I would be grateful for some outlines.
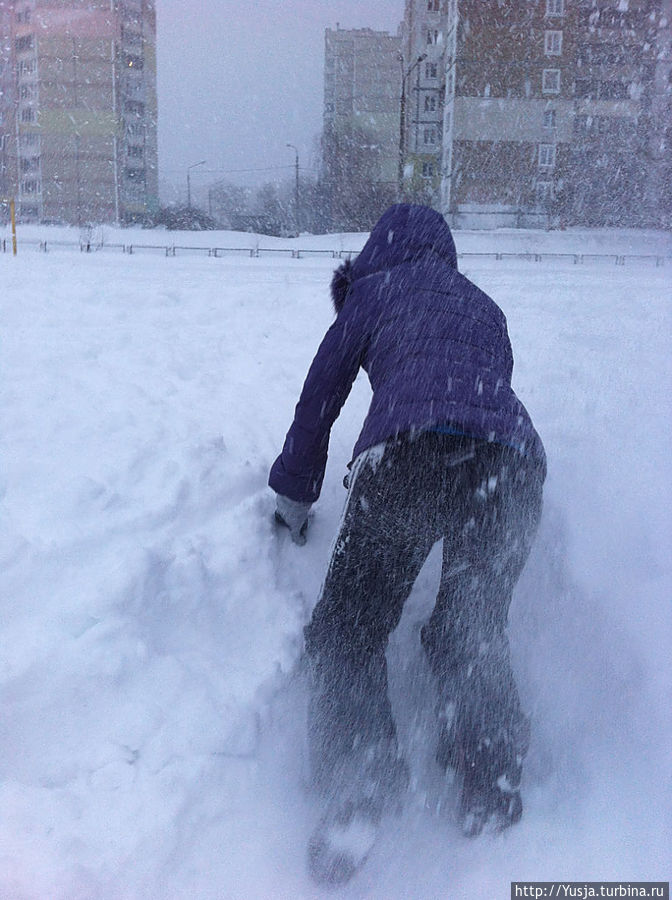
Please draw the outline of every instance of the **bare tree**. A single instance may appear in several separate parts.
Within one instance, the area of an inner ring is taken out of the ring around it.
[[[322,137],[323,183],[331,226],[343,230],[369,230],[382,213],[395,199],[396,187],[394,182],[381,180],[381,166],[383,150],[373,134],[358,126],[352,126],[346,129],[327,128]]]
[[[251,192],[249,188],[240,186],[226,181],[221,181],[211,187],[208,192],[209,210],[210,215],[220,224],[226,227],[232,227],[233,220],[248,212]]]

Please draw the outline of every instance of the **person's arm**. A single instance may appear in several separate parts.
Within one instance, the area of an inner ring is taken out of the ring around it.
[[[361,322],[351,307],[344,309],[327,332],[310,367],[282,452],[272,466],[269,478],[269,486],[282,496],[301,503],[312,503],[319,497],[326,466],[328,446],[331,429],[349,393],[362,361],[367,341]]]

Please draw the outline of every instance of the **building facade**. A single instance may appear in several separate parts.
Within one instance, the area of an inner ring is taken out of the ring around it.
[[[24,221],[56,221],[82,225],[91,223],[140,221],[158,206],[156,63],[156,20],[153,0],[0,0],[5,8],[3,67],[11,86],[3,115],[3,132],[6,190],[16,198],[18,217]]]
[[[399,110],[401,59],[401,37],[366,29],[344,29],[338,28],[325,31],[324,118],[322,157],[322,179],[326,189],[332,225],[367,228],[396,195],[400,135]]]
[[[654,223],[659,224],[668,229],[672,229],[672,0],[662,0],[658,22],[657,49],[651,96],[650,122],[652,126],[650,130],[648,148],[650,176],[647,181],[646,190],[646,204],[651,213]]]
[[[507,224],[578,223],[592,225],[656,225],[670,222],[671,93],[670,58],[671,0],[528,0],[511,4],[490,0],[406,0],[402,29],[407,109],[405,128],[402,196],[431,203],[458,224]]]
[[[12,12],[6,0],[0,0],[0,200],[8,198],[12,190],[11,174],[15,168],[13,164],[11,155],[13,147],[10,138],[13,132],[15,102],[14,98],[15,78],[11,64],[12,52]],[[3,209],[0,205],[0,216]]]
[[[667,214],[669,223],[670,109],[670,19],[672,4],[667,0],[630,0],[627,4],[610,0],[579,0],[576,4],[576,35],[573,92],[573,132],[570,155],[571,179],[565,188],[566,206],[571,216],[586,224],[616,224],[647,225],[662,221],[667,194]]]
[[[446,50],[448,11],[449,5],[442,0],[406,0],[403,21],[401,28],[404,60],[403,70],[405,107],[404,116],[403,168],[400,193],[412,199],[438,206],[440,201],[445,96],[446,86]]]
[[[655,221],[672,230],[672,0],[663,0],[661,14],[659,18],[658,52],[652,101],[652,118],[654,125],[651,138],[651,177],[647,187],[649,204],[654,211]]]
[[[569,150],[572,138],[572,62],[575,54],[576,10],[567,8],[563,0],[545,0],[503,5],[466,0],[452,0],[448,3],[445,102],[441,208],[455,217],[467,213],[472,224],[480,213],[491,223],[496,212],[502,221],[528,224],[550,212],[559,187],[569,175]]]

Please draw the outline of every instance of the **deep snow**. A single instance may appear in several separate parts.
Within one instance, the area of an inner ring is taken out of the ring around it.
[[[369,388],[362,374],[333,432],[327,478],[303,549],[275,531],[266,472],[282,444],[307,367],[331,316],[328,289],[333,259],[163,257],[115,253],[39,252],[21,245],[18,258],[0,254],[1,363],[0,596],[2,615],[0,761],[0,897],[15,900],[137,900],[141,898],[289,898],[322,896],[305,875],[305,843],[318,811],[304,791],[303,685],[295,670],[304,625],[318,594],[345,495],[340,482],[367,405]],[[450,788],[440,784],[431,762],[431,691],[416,635],[438,581],[438,553],[424,567],[390,647],[393,699],[415,779],[400,820],[391,820],[364,871],[338,897],[506,897],[510,880],[669,880],[672,831],[670,816],[672,525],[672,364],[670,267],[644,262],[501,261],[466,258],[462,267],[506,312],[516,361],[513,384],[530,411],[548,450],[549,471],[542,531],[511,608],[511,637],[522,693],[533,716],[534,736],[525,777],[525,816],[508,835],[468,841],[459,837],[450,820]],[[671,253],[671,238],[658,232],[456,233],[457,251],[502,250]],[[365,235],[303,237],[296,242],[232,235],[180,235],[181,243],[358,249]],[[176,237],[136,232],[136,243],[174,243]],[[51,241],[62,233],[53,228],[38,233]]]

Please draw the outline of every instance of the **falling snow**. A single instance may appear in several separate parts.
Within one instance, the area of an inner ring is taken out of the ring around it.
[[[368,385],[360,376],[332,435],[327,475],[304,548],[274,530],[266,473],[283,440],[305,371],[332,314],[327,295],[333,260],[104,253],[40,252],[20,246],[19,257],[0,256],[3,284],[1,597],[3,622],[0,895],[24,900],[317,897],[305,871],[305,844],[319,812],[304,791],[304,692],[295,670],[304,626],[320,587],[344,500],[343,473],[369,401]],[[511,640],[523,698],[533,717],[533,740],[524,781],[525,816],[505,840],[488,837],[466,844],[451,821],[451,785],[441,783],[432,765],[432,724],[426,713],[430,689],[416,635],[437,587],[439,560],[433,555],[422,572],[389,650],[392,698],[414,779],[403,815],[387,823],[365,869],[342,897],[505,896],[513,879],[669,878],[670,612],[670,360],[669,268],[648,260],[575,262],[570,258],[539,261],[463,258],[461,268],[503,306],[517,356],[514,386],[532,413],[549,453],[549,472],[541,533],[511,609]],[[663,233],[457,233],[458,250],[671,253]],[[363,235],[305,238],[306,248],[359,249]],[[249,246],[250,235],[216,235],[220,245]]]

